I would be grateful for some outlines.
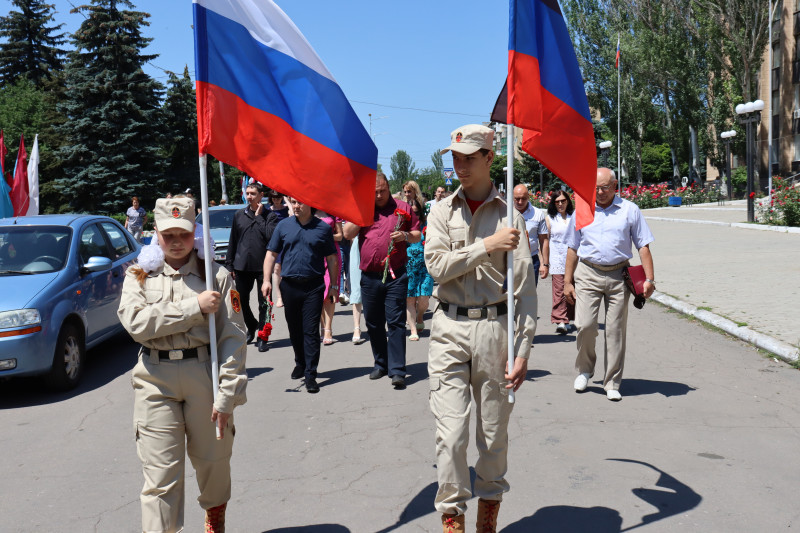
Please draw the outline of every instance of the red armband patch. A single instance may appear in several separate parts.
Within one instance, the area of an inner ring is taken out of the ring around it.
[[[231,303],[233,310],[237,313],[241,313],[241,301],[239,293],[235,290],[230,290],[231,299]]]

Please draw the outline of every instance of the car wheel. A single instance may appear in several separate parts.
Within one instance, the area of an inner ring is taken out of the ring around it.
[[[63,326],[58,338],[52,368],[45,378],[47,385],[54,390],[64,391],[74,388],[78,383],[82,374],[85,357],[85,348],[81,332],[73,325],[68,324]]]

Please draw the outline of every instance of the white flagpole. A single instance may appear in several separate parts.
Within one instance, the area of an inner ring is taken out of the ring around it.
[[[39,215],[40,209],[40,203],[39,178],[38,171],[40,158],[39,157],[38,134],[36,134],[32,150],[28,163],[27,171],[28,175],[29,203],[29,207],[27,212],[27,216],[32,216]]]
[[[200,177],[201,203],[201,216],[203,227],[203,235],[204,257],[206,284],[206,290],[210,291],[215,290],[211,263],[214,259],[213,249],[211,251],[210,227],[208,207],[209,203],[208,198],[207,175],[207,157],[205,153],[199,157]],[[209,314],[209,341],[212,373],[212,383],[214,400],[217,396],[219,387],[219,375],[215,318],[215,314]],[[216,425],[216,431],[217,439],[222,439],[220,428]]]
[[[621,196],[622,177],[621,156],[622,141],[621,134],[621,81],[621,50],[620,55],[619,64],[617,68],[618,72],[618,134],[617,141],[618,161],[617,172],[620,174],[617,176],[618,186],[617,195]],[[620,38],[618,33],[618,50],[620,46]]]
[[[506,277],[507,281],[508,333],[507,342],[508,370],[509,374],[514,370],[514,318],[515,314],[514,307],[514,251],[507,251],[507,272]],[[515,159],[514,154],[515,143],[514,142],[514,124],[507,124],[507,164],[506,187],[507,217],[509,227],[513,227],[513,213],[514,209],[513,202],[513,171]],[[515,403],[515,393],[512,387],[508,393],[508,399],[509,403]]]

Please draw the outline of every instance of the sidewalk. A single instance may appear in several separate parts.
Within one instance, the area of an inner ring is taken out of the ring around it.
[[[654,258],[658,291],[654,299],[677,310],[694,316],[788,360],[797,360],[800,343],[800,233],[796,228],[771,228],[775,231],[756,231],[770,228],[746,223],[746,201],[733,201],[724,205],[704,204],[687,207],[660,208],[643,210],[645,217],[656,238],[651,248]]]

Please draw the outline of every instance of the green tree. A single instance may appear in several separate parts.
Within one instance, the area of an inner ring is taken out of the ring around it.
[[[53,124],[58,121],[55,106],[54,92],[35,87],[33,83],[26,78],[19,78],[15,83],[2,86],[0,90],[0,124],[3,128],[6,145],[10,150],[5,162],[6,175],[12,174],[18,151],[20,136],[24,134],[27,152],[30,156],[35,136],[39,134],[39,147],[40,161],[39,168],[40,200],[42,213],[57,211],[61,198],[52,188],[52,180],[59,175],[60,160],[58,156],[59,138],[54,131]]]
[[[418,171],[416,180],[422,192],[427,194],[431,198],[436,188],[445,184],[444,171],[444,165],[441,153],[437,149],[431,156],[432,166]]]
[[[0,44],[0,78],[4,85],[14,83],[19,77],[26,77],[36,85],[39,86],[54,73],[58,73],[63,69],[66,52],[58,47],[65,42],[64,33],[57,33],[64,24],[48,26],[53,20],[54,4],[48,4],[41,0],[11,0],[20,11],[11,10],[7,17],[0,17],[0,37],[6,40]]]
[[[163,157],[167,173],[157,186],[157,193],[162,194],[169,192],[182,191],[189,187],[196,187],[199,177],[197,119],[195,89],[186,66],[182,78],[170,71],[166,96],[163,108],[164,129],[169,133],[165,140]],[[210,185],[220,180],[214,179],[218,173],[218,165],[209,164],[208,179]],[[212,170],[213,166],[217,166],[217,173]],[[211,198],[218,197],[209,191]]]
[[[401,188],[403,183],[409,180],[416,180],[418,176],[415,166],[409,154],[403,150],[398,150],[390,159],[391,176],[390,185],[393,192],[397,192]]]
[[[142,52],[152,39],[142,37],[142,26],[146,25],[149,14],[120,8],[133,6],[129,0],[92,0],[91,5],[81,6],[72,11],[84,13],[85,19],[73,37],[74,51],[70,53],[66,73],[66,98],[59,107],[68,119],[59,129],[67,145],[61,150],[64,177],[58,180],[57,185],[73,210],[95,212],[117,212],[124,208],[132,195],[140,196],[146,205],[152,202],[164,172],[159,155],[164,130],[160,102],[163,86],[143,72],[142,65],[156,57]]]
[[[669,144],[658,144],[644,143],[642,151],[642,172],[645,182],[657,183],[672,179],[672,168]]]

